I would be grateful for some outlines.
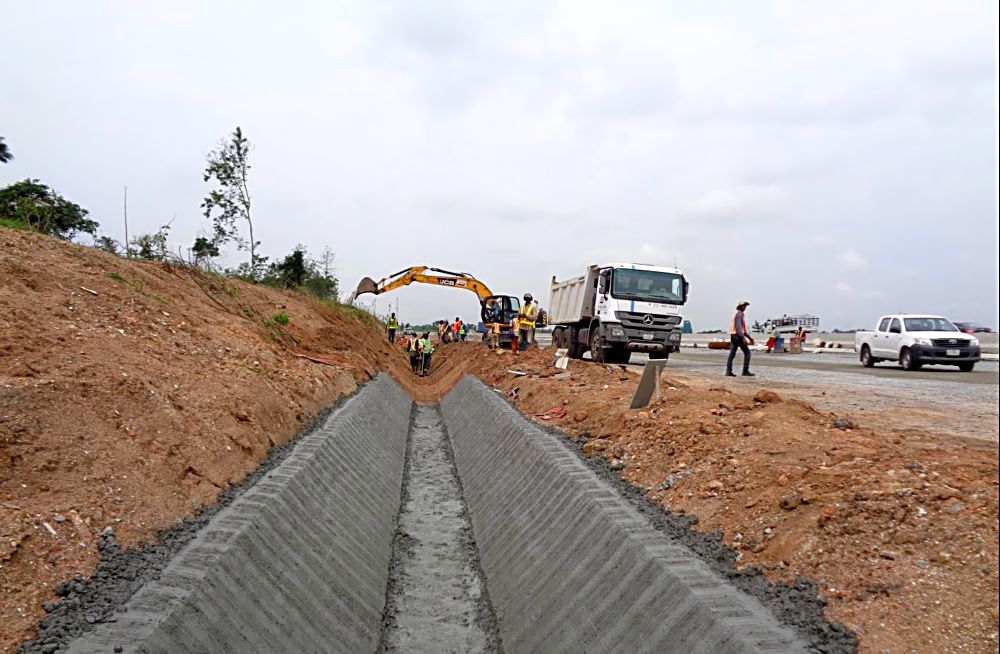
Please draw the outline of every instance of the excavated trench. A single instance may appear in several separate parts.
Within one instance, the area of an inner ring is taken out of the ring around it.
[[[56,623],[61,631],[46,628],[25,651],[116,652],[583,652],[846,652],[854,649],[853,636],[825,621],[811,588],[768,585],[758,576],[733,571],[724,555],[687,545],[592,469],[558,436],[538,428],[477,379],[465,376],[436,404],[419,404],[387,375],[382,375],[332,412],[320,427],[300,438],[283,459],[224,507],[207,516],[184,545],[143,569],[141,552],[119,567],[99,568],[101,579],[118,577],[118,611],[102,598],[102,583],[77,581],[64,600],[90,607],[83,626],[67,608]]]

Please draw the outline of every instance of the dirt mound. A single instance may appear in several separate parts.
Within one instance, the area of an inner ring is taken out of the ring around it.
[[[856,631],[862,652],[905,651],[997,651],[998,525],[998,462],[995,444],[907,431],[875,430],[770,391],[738,393],[717,386],[718,380],[693,374],[678,375],[668,367],[661,380],[662,400],[638,411],[627,408],[639,380],[636,369],[573,360],[566,375],[552,369],[552,349],[497,356],[478,348],[447,353],[443,355],[462,358],[448,363],[477,375],[513,400],[522,412],[581,441],[584,452],[605,458],[626,480],[671,511],[697,516],[697,530],[722,532],[725,543],[735,549],[741,565],[761,565],[769,578],[793,582],[799,576],[814,580],[828,605],[827,616]]]
[[[288,441],[305,420],[380,370],[389,370],[402,379],[410,374],[401,352],[389,346],[376,326],[350,310],[328,306],[307,296],[186,271],[158,263],[133,261],[35,234],[0,228],[0,580],[3,592],[0,649],[9,651],[32,632],[56,586],[77,574],[90,575],[97,560],[100,532],[110,526],[121,544],[133,545],[208,503],[255,468],[271,447]]]

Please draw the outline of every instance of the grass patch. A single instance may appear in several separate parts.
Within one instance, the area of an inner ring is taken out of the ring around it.
[[[119,274],[115,272],[109,272],[106,276],[125,285],[129,288],[139,293],[142,293],[144,289],[144,282],[140,280],[130,281]]]
[[[5,218],[0,218],[0,226],[7,227],[13,229],[26,231],[30,229],[30,226],[25,222],[17,220]]]
[[[264,326],[270,329],[276,328],[276,327],[288,325],[290,321],[289,315],[284,311],[279,311],[269,318],[263,321]]]

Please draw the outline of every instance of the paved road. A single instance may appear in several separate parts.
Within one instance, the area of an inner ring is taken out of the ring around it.
[[[765,367],[775,367],[836,372],[885,378],[903,383],[916,380],[927,380],[952,383],[998,385],[998,375],[1000,368],[997,362],[988,361],[980,362],[971,373],[960,372],[956,367],[944,366],[929,366],[917,371],[905,371],[897,365],[890,363],[877,364],[874,368],[864,368],[854,355],[828,354],[772,355],[765,353],[752,353],[752,368]],[[671,355],[669,365],[673,366],[704,369],[717,368],[720,372],[724,371],[727,352],[719,351],[683,349],[680,353]],[[647,357],[643,355],[633,354],[632,363],[643,365]],[[743,355],[738,355],[736,367],[741,365]]]

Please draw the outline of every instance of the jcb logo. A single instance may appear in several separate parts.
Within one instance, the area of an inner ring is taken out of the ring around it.
[[[438,281],[439,285],[451,286],[455,286],[456,284],[455,280],[446,279],[442,279]]]

